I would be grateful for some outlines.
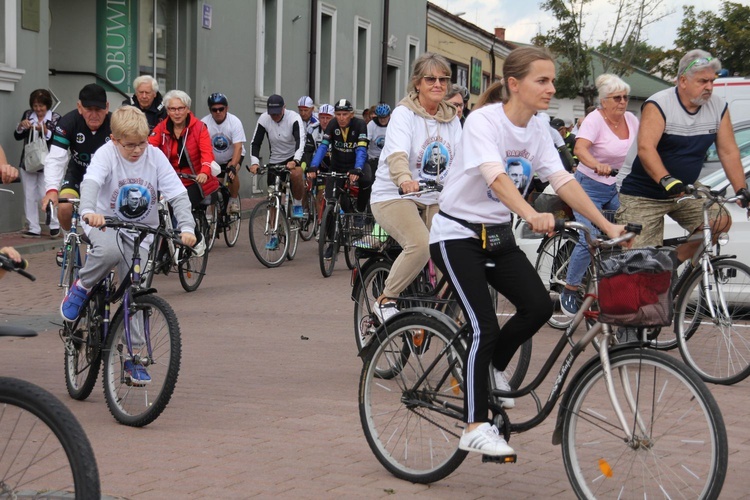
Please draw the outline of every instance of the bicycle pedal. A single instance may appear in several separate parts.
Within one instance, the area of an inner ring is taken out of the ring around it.
[[[515,455],[496,456],[482,455],[482,463],[516,463],[517,459],[517,455],[513,454]]]

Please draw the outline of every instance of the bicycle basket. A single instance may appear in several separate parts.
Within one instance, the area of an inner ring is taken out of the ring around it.
[[[674,265],[670,249],[658,249],[649,247],[610,253],[606,255],[600,255],[597,261],[600,281],[598,289],[599,315],[599,322],[622,326],[639,327],[669,326],[672,322],[673,313],[671,284],[674,272]]]
[[[346,240],[345,244],[357,248],[374,250],[379,249],[388,237],[387,233],[377,224],[374,218],[371,214],[359,213],[345,213],[341,215],[342,219],[342,224],[345,230]]]

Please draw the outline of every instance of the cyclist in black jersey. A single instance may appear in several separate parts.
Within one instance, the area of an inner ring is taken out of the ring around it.
[[[110,112],[105,89],[97,84],[87,84],[80,92],[76,110],[69,112],[60,119],[53,134],[50,151],[45,162],[44,174],[45,178],[46,194],[40,203],[45,210],[50,201],[57,207],[58,196],[78,198],[80,186],[87,168],[95,152],[104,144],[110,140]],[[71,205],[62,205],[57,212],[62,229],[70,230],[72,209]],[[67,161],[68,150],[71,160]]]
[[[318,147],[308,170],[308,176],[314,177],[330,147],[331,153],[331,170],[335,172],[348,172],[350,182],[358,182],[359,192],[357,203],[357,210],[361,212],[365,211],[369,202],[372,183],[372,172],[367,162],[367,150],[368,144],[366,123],[361,119],[354,117],[353,108],[350,102],[345,99],[340,99],[334,107],[335,120],[331,120],[325,132],[322,142]],[[333,182],[343,182],[329,178],[326,183],[325,197],[330,198],[333,188]]]

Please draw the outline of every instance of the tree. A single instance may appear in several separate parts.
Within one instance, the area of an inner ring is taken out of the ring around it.
[[[698,48],[708,51],[722,62],[722,66],[728,70],[729,74],[750,75],[750,6],[723,0],[719,15],[709,11],[702,11],[696,14],[693,6],[683,6],[683,19],[675,41],[675,49],[669,52],[671,62],[666,69],[671,75],[676,76],[679,60],[687,51]]]
[[[548,47],[558,56],[557,95],[564,98],[582,96],[586,107],[592,105],[596,96],[595,81],[597,71],[593,63],[595,57],[601,68],[598,72],[610,72],[620,75],[630,73],[633,65],[654,58],[658,59],[660,55],[645,55],[642,50],[653,49],[644,43],[643,32],[644,28],[670,14],[662,8],[663,0],[611,0],[614,10],[615,20],[603,31],[598,53],[593,51],[590,44],[584,37],[586,8],[593,0],[547,0],[540,5],[545,10],[551,12],[558,22],[558,27],[545,34],[539,34],[532,39],[532,43]]]

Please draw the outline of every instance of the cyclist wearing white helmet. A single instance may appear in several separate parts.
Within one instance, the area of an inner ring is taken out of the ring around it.
[[[368,148],[368,162],[373,170],[377,169],[377,164],[385,142],[386,128],[390,120],[391,108],[388,104],[380,102],[375,108],[374,118],[367,124],[367,135],[369,143]]]

